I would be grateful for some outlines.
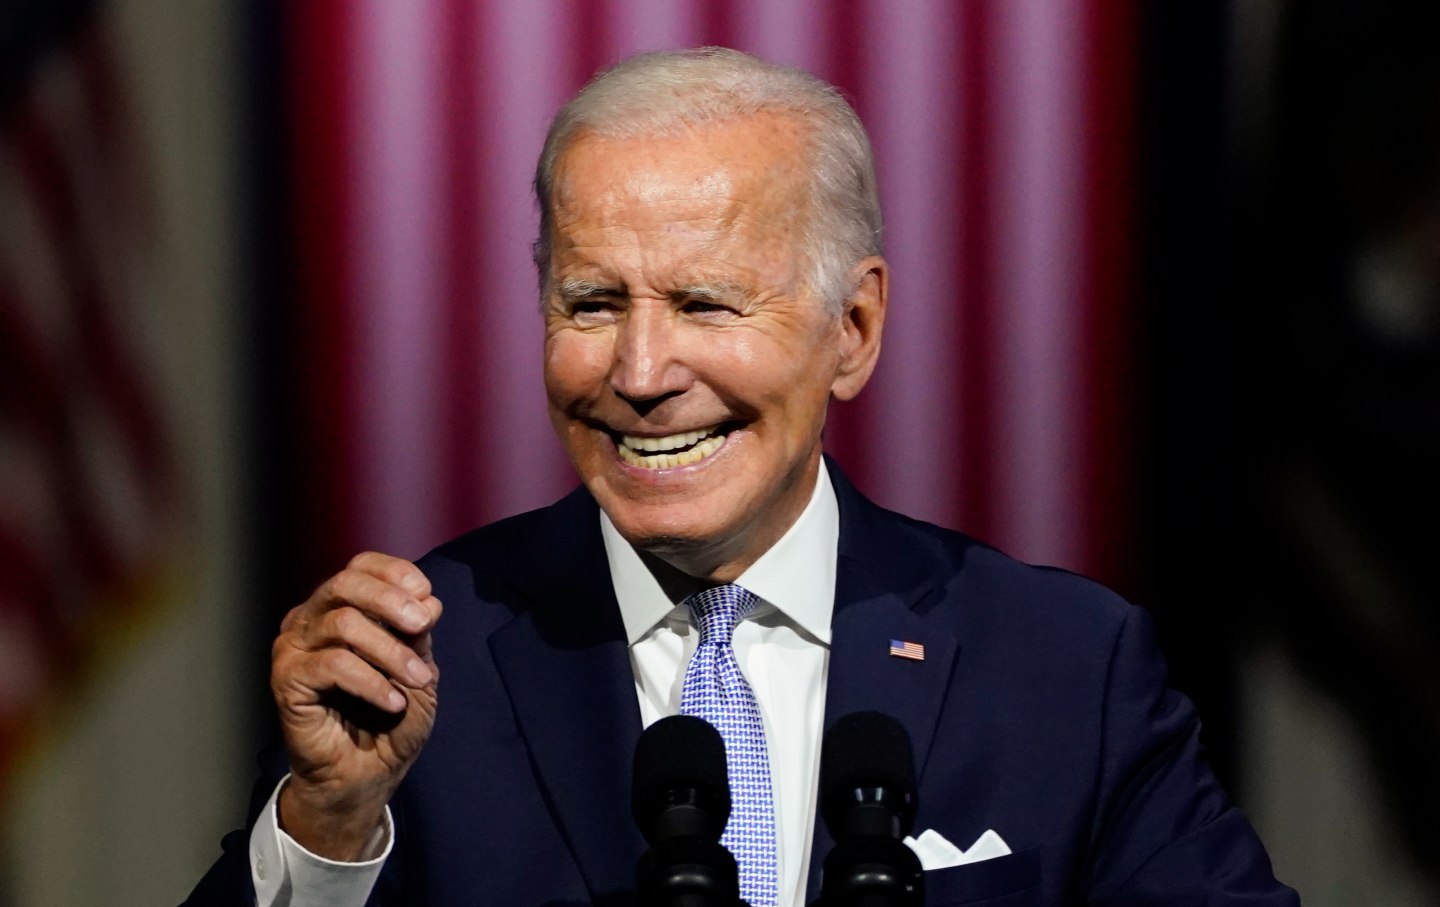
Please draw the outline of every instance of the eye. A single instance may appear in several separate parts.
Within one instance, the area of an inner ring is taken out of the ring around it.
[[[730,305],[712,298],[691,297],[684,300],[681,306],[681,311],[687,314],[709,317],[731,315],[736,313],[735,309]]]
[[[583,325],[604,324],[614,320],[620,307],[616,297],[603,294],[595,294],[575,298],[565,303],[569,318]]]

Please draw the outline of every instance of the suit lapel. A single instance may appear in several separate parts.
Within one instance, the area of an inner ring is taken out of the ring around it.
[[[907,731],[912,742],[918,779],[923,775],[935,729],[949,687],[958,646],[950,629],[927,615],[944,590],[937,586],[942,572],[916,547],[914,534],[897,531],[903,518],[885,511],[863,498],[835,467],[830,468],[839,504],[841,529],[825,712],[826,731],[842,716],[858,711],[876,711],[895,717]],[[834,842],[817,813],[808,880],[809,899],[818,899],[821,867]],[[889,655],[891,639],[923,644],[925,659],[918,661]]]
[[[630,775],[641,722],[629,654],[600,535],[597,507],[581,490],[555,507],[550,535],[525,548],[545,555],[517,568],[515,582],[533,606],[491,635],[489,645],[550,806],[596,903],[624,900],[633,889],[634,868],[646,845],[630,818]],[[935,582],[943,573],[915,543],[915,534],[900,531],[903,519],[868,502],[827,460],[840,509],[841,530],[825,717],[826,730],[841,716],[860,710],[880,711],[899,720],[911,737],[918,775],[923,775],[958,651],[953,633],[927,614],[944,592]],[[809,901],[818,897],[821,867],[834,842],[817,814],[808,879]],[[888,655],[891,638],[925,645],[923,662]],[[575,565],[557,577],[554,564]]]
[[[632,889],[636,862],[646,846],[630,817],[630,793],[633,753],[642,727],[627,645],[599,533],[596,507],[575,507],[568,499],[560,508],[579,511],[555,522],[559,536],[571,534],[570,545],[553,537],[543,542],[544,561],[526,582],[533,607],[492,634],[488,643],[554,816],[573,853],[593,898],[600,904]],[[551,571],[557,563],[575,566],[557,578]]]

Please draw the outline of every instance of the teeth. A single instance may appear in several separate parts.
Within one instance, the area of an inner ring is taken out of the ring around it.
[[[655,439],[624,436],[618,450],[621,457],[627,464],[652,469],[672,468],[696,463],[710,456],[724,444],[725,436],[709,434],[716,429],[711,428]],[[638,452],[637,448],[648,451],[658,449],[669,450],[690,445],[696,445],[677,454],[662,452],[645,455]]]
[[[622,436],[622,442],[624,446],[636,451],[661,452],[674,450],[691,446],[710,435],[719,427],[713,426],[709,428],[696,430],[658,438],[631,436]]]

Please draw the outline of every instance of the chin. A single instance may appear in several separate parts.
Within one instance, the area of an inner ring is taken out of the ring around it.
[[[659,503],[647,505],[624,504],[605,508],[617,530],[635,547],[658,554],[664,551],[695,551],[711,546],[718,540],[727,536],[725,527],[713,525],[712,521],[691,514],[675,515],[673,504]]]
[[[743,527],[714,519],[714,509],[696,507],[696,511],[676,515],[674,504],[657,503],[648,505],[624,504],[609,507],[602,503],[619,533],[636,549],[658,557],[680,570],[694,576],[708,576],[718,565],[730,561],[744,546],[745,531]]]

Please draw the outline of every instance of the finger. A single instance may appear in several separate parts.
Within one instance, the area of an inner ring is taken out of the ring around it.
[[[415,636],[409,639],[410,647],[416,654],[431,670],[432,684],[437,684],[440,676],[440,668],[434,657],[432,641],[432,636],[429,632]]]
[[[336,646],[347,647],[381,671],[403,684],[420,688],[433,680],[433,671],[408,643],[356,609],[347,607],[331,611],[313,626],[313,630],[306,638],[307,647],[319,649]]]
[[[291,659],[283,673],[274,680],[277,685],[294,684],[318,694],[339,690],[384,711],[393,713],[403,711],[407,704],[407,698],[384,675],[357,654],[347,649],[332,647]]]
[[[356,555],[348,564],[347,569],[360,571],[400,587],[419,600],[430,595],[431,587],[427,577],[410,561],[382,553],[366,551]]]
[[[421,659],[431,666],[438,677],[438,667],[434,661],[431,636],[430,631],[417,634],[401,635]],[[431,596],[421,600],[420,604],[424,607],[431,616],[432,626],[437,623],[443,612],[443,605],[440,599]]]
[[[312,622],[319,614],[340,607],[352,607],[405,633],[416,633],[426,631],[432,624],[431,611],[401,587],[361,571],[348,569],[332,577],[315,592],[308,605]]]
[[[443,613],[443,605],[440,599],[432,595],[428,595],[420,598],[419,603],[426,612],[429,619],[429,624],[427,629],[432,628],[439,620]]]
[[[432,637],[430,633],[425,633],[421,634],[417,634],[407,640],[411,648],[417,656],[428,663],[433,664],[433,652]]]

